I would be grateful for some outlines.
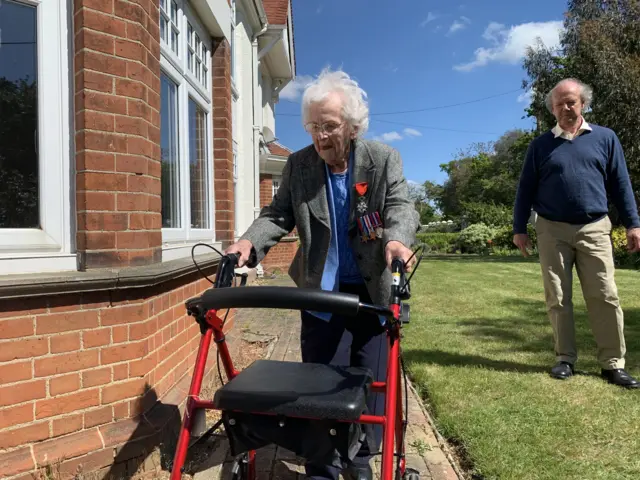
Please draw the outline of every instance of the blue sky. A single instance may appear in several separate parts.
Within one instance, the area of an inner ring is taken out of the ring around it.
[[[314,0],[292,0],[297,68],[297,80],[286,87],[276,108],[276,136],[282,144],[296,150],[311,143],[299,119],[300,109],[300,94],[305,84],[325,67],[342,68],[359,82],[367,93],[372,114],[445,106],[503,94],[487,100],[456,107],[404,114],[372,116],[367,137],[382,139],[399,150],[405,164],[405,175],[409,180],[422,183],[426,180],[443,181],[445,177],[438,165],[452,159],[457,152],[473,143],[496,140],[504,132],[513,128],[531,128],[532,119],[522,119],[527,103],[525,92],[520,89],[525,73],[522,67],[522,56],[527,45],[540,36],[548,46],[557,43],[566,4],[563,0],[514,1],[510,0]]]

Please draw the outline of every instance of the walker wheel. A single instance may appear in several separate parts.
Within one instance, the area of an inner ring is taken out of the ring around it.
[[[418,471],[414,469],[410,468],[406,468],[404,473],[403,480],[420,480],[420,475]]]
[[[234,462],[232,466],[232,480],[248,480],[248,462],[249,460],[247,452],[237,457]]]

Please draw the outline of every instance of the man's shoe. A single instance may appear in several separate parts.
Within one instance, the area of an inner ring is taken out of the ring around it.
[[[606,379],[609,383],[623,387],[628,388],[640,388],[640,382],[631,376],[623,369],[616,369],[608,370],[602,369],[601,372],[602,377]]]
[[[351,465],[341,473],[346,480],[373,480],[373,473],[370,465],[363,466],[359,466]]]
[[[570,377],[574,374],[573,365],[567,362],[560,361],[552,368],[550,373],[551,377],[562,380],[566,379]]]

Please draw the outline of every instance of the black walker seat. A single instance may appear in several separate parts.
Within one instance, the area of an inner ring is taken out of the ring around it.
[[[270,414],[286,417],[293,417],[317,419],[330,419],[344,421],[356,421],[366,408],[366,398],[373,380],[372,372],[368,369],[356,367],[344,367],[311,363],[265,360],[257,360],[216,392],[214,398],[216,408],[229,411]]]
[[[306,459],[320,459],[339,467],[344,459],[352,459],[364,443],[370,441],[371,427],[357,422],[361,414],[366,413],[366,401],[373,379],[372,371],[365,368],[270,360],[257,360],[222,387],[216,391],[213,402],[216,408],[222,410],[222,417],[228,437],[232,454],[237,455],[272,444],[283,447]]]

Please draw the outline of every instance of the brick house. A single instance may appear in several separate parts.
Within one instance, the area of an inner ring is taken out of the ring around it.
[[[296,75],[290,0],[3,0],[0,4],[0,320],[0,479],[23,480],[53,464],[65,475],[93,472],[127,475],[138,469],[155,469],[145,457],[184,402],[199,338],[199,328],[185,315],[184,301],[209,287],[190,259],[194,244],[203,243],[221,250],[248,226],[264,204],[263,183],[273,186],[288,150],[270,141],[275,129],[274,112],[280,90]],[[198,264],[208,276],[215,272],[218,256],[202,246],[195,254]],[[265,262],[286,266],[294,236],[270,252]]]

